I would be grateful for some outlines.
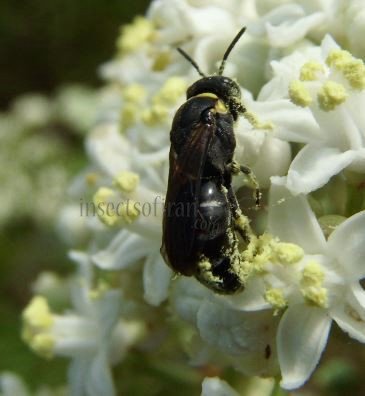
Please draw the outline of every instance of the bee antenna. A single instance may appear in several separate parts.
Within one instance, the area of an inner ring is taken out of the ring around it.
[[[223,56],[223,58],[221,64],[219,68],[218,75],[222,75],[224,70],[227,59],[230,54],[230,53],[234,47],[246,30],[246,27],[243,27],[238,33],[232,41],[225,52]]]
[[[177,51],[190,63],[191,63],[193,67],[197,70],[198,74],[203,77],[207,77],[206,76],[200,69],[196,62],[183,50],[179,47],[177,47]]]

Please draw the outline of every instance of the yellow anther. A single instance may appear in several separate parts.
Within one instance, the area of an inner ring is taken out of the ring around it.
[[[326,59],[326,64],[330,67],[334,67],[340,70],[342,69],[343,65],[352,60],[353,58],[351,54],[347,51],[339,49],[338,49],[331,50]]]
[[[143,111],[141,116],[142,120],[146,125],[150,126],[154,126],[165,121],[167,119],[168,113],[168,109],[165,105],[156,104],[151,107],[150,108]]]
[[[304,298],[308,304],[317,306],[318,307],[323,308],[327,308],[328,306],[328,290],[322,287],[318,287],[312,286],[314,287],[308,287],[301,290]]]
[[[291,101],[296,105],[301,107],[305,107],[309,106],[312,102],[312,98],[309,91],[306,88],[304,83],[298,80],[294,80],[290,83],[289,88],[289,96]]]
[[[111,188],[102,187],[94,194],[93,200],[96,210],[96,212],[100,220],[107,226],[111,227],[115,226],[118,222],[118,218],[113,202],[110,202],[111,198],[115,197],[115,193]]]
[[[134,191],[137,187],[139,183],[139,175],[133,172],[127,171],[121,171],[115,178],[113,182],[113,185],[117,188],[123,192],[130,193]]]
[[[329,111],[333,110],[338,106],[346,101],[348,94],[344,86],[334,81],[328,80],[323,85],[319,91],[317,96],[318,102],[320,108],[325,111]]]
[[[274,315],[278,314],[280,310],[284,309],[287,305],[288,304],[286,299],[282,290],[277,288],[271,288],[266,291],[264,297],[267,302],[274,308]]]
[[[274,128],[274,124],[270,121],[263,121],[259,119],[259,118],[254,112],[250,111],[246,111],[243,115],[252,126],[256,129],[271,130]]]
[[[325,276],[325,274],[320,265],[320,264],[315,261],[309,261],[306,265],[302,272],[302,275],[301,284],[303,287],[310,286],[321,286],[324,280]]]
[[[176,76],[169,78],[163,85],[157,94],[152,99],[154,105],[163,105],[174,104],[185,94],[187,87],[187,83],[183,78]]]
[[[137,104],[141,103],[145,98],[147,93],[145,87],[144,89],[143,85],[137,83],[133,83],[125,87],[122,92],[122,95],[125,101],[130,102]]]
[[[342,72],[344,76],[351,86],[352,88],[356,89],[361,90],[365,88],[365,66],[362,60],[354,58],[349,52],[342,50],[332,50],[326,60],[327,64],[332,67],[334,67],[338,70]]]
[[[292,264],[297,262],[301,260],[304,256],[304,252],[301,247],[297,245],[292,243],[287,243],[279,242],[277,243],[273,243],[273,252],[275,261],[276,261],[282,264]]]
[[[320,63],[316,61],[309,61],[303,65],[300,71],[300,80],[303,81],[312,81],[317,80],[320,76],[325,71],[324,66]]]
[[[41,296],[35,296],[30,302],[23,312],[22,316],[26,326],[33,328],[40,329],[46,329],[52,326],[54,320],[46,299]]]
[[[323,287],[323,283],[325,278],[325,274],[320,265],[320,264],[315,261],[309,261],[305,267],[302,272],[302,278],[300,282],[301,292],[304,298],[309,304],[317,306],[322,308],[326,308],[328,304],[328,294],[327,289]]]
[[[155,34],[154,26],[153,26],[152,22],[145,18],[140,16],[134,18],[132,23],[121,27],[121,33],[117,41],[117,45],[118,51],[122,54],[128,53],[133,51],[139,48],[145,43],[152,40]]]
[[[124,131],[128,128],[132,126],[137,122],[139,115],[140,111],[140,107],[136,104],[132,103],[125,103],[122,107],[120,115],[121,118],[120,121],[121,130]]]
[[[89,186],[94,186],[99,178],[99,174],[95,172],[90,172],[92,173],[88,173],[85,177],[86,182],[88,185]]]
[[[157,72],[165,70],[167,66],[171,63],[171,56],[170,52],[164,51],[166,52],[160,52],[155,58],[154,62],[152,66],[152,70]]]
[[[124,202],[120,202],[117,206],[116,212],[116,216],[119,218],[119,222],[121,223],[130,224],[132,223],[139,217],[140,213],[139,207],[137,203],[137,202],[134,201],[129,199],[128,200]]]
[[[41,356],[47,358],[52,358],[53,356],[54,349],[55,345],[55,338],[50,334],[45,333],[41,333],[34,336],[29,344],[29,345],[32,349],[34,351]]]

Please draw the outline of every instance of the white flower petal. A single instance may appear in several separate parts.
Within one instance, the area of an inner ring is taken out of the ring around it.
[[[350,337],[360,342],[365,343],[365,308],[364,304],[365,300],[365,292],[359,284],[354,284],[353,290],[349,290],[346,297],[346,300],[332,307],[330,312],[332,317],[341,328],[344,331],[349,334]]]
[[[2,372],[0,376],[0,392],[1,396],[29,396],[30,394],[27,389],[21,378],[14,374],[10,372]]]
[[[235,295],[222,297],[221,298],[231,306],[235,309],[245,311],[257,311],[270,308],[270,304],[264,299],[265,287],[265,281],[261,278],[251,278],[247,284],[243,292]]]
[[[105,123],[95,128],[89,136],[86,142],[87,143],[86,148],[89,155],[96,165],[110,177],[114,177],[122,171],[130,169],[131,158],[133,158],[130,142],[122,135],[118,132],[118,125],[115,123]]]
[[[172,283],[172,290],[170,294],[171,303],[175,312],[184,320],[190,323],[194,324],[196,323],[197,313],[205,298],[208,298],[211,294],[210,290],[202,285],[196,280],[194,278],[181,276]]]
[[[338,226],[334,232],[330,236],[328,240],[328,245],[329,251],[334,258],[341,262],[343,267],[350,279],[357,280],[365,277],[365,210],[352,216]]]
[[[98,355],[94,358],[90,366],[87,378],[85,383],[86,393],[87,396],[115,396],[116,394],[110,368],[107,359],[106,355],[104,351],[100,351]]]
[[[289,143],[283,141],[270,136],[267,136],[261,148],[257,162],[251,167],[257,179],[261,188],[268,188],[270,184],[270,176],[283,176],[287,174],[291,159],[291,148]]]
[[[206,378],[203,380],[202,387],[202,391],[201,396],[239,396],[239,394],[224,381],[219,379],[218,377],[213,377],[211,378]]]
[[[120,311],[121,303],[121,290],[111,290],[106,292],[100,298],[93,301],[98,323],[99,325],[101,339],[105,340],[109,340],[112,330],[118,319]]]
[[[308,108],[304,109],[296,106],[287,99],[277,99],[264,102],[256,102],[255,106],[257,114],[273,123],[274,130],[274,136],[289,142],[293,142],[306,143],[319,140],[321,136],[321,131]]]
[[[289,307],[283,316],[280,322],[277,335],[277,343],[279,362],[281,370],[282,376],[281,386],[286,389],[292,389],[300,387],[309,377],[317,365],[326,344],[331,324],[331,320],[326,311],[318,308],[307,306],[303,304],[298,304]]]
[[[351,150],[343,152],[336,148],[314,145],[309,144],[300,151],[293,161],[289,169],[287,179],[287,186],[293,194],[308,193],[321,187],[333,176],[337,174],[352,163],[357,156],[356,151]]]
[[[356,124],[355,120],[350,111],[347,111],[346,107],[351,105],[347,102],[345,105],[339,106],[333,111],[328,112],[324,111],[316,105],[311,106],[312,113],[321,130],[321,137],[317,138],[317,143],[330,147],[335,147],[344,152],[351,149],[361,149],[363,142],[361,130]]]
[[[326,242],[322,231],[315,216],[310,207],[304,195],[292,196],[286,187],[284,186],[285,178],[273,177],[270,192],[269,203],[268,226],[268,231],[283,241],[297,244],[303,248],[307,254],[316,254],[324,252],[326,248]]]
[[[79,357],[81,358],[76,358],[72,360],[68,368],[68,380],[70,396],[88,396],[84,388],[87,380],[87,372],[89,368],[89,359],[84,357]]]
[[[140,259],[144,257],[149,251],[148,247],[149,243],[143,238],[137,234],[133,234],[126,230],[119,232],[106,249],[98,251],[98,252],[91,256],[93,263],[99,267],[105,269],[113,270],[124,269],[136,263]]]
[[[292,23],[284,23],[278,26],[272,26],[271,24],[267,23],[266,27],[270,44],[274,47],[286,47],[293,44],[301,39],[312,29],[319,26],[325,19],[325,14],[321,12],[317,12],[297,20]]]
[[[158,252],[150,254],[146,260],[144,267],[143,277],[144,291],[144,297],[147,302],[152,305],[157,306],[163,301],[167,298],[169,288],[172,275],[172,271],[166,264],[163,260],[159,251]]]
[[[240,355],[244,353],[253,352],[259,353],[263,358],[265,355],[265,349],[270,342],[271,328],[273,321],[272,313],[270,311],[252,312],[241,312],[232,309],[228,306],[223,304],[219,304],[215,301],[209,301],[206,299],[202,304],[198,312],[197,319],[197,324],[201,337],[209,344],[231,355]],[[258,360],[261,357],[257,356]]]

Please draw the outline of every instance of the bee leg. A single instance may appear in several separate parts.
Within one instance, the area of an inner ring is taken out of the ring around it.
[[[231,186],[227,191],[227,196],[231,209],[231,213],[233,214],[234,222],[234,226],[241,236],[245,242],[249,243],[252,232],[249,219],[242,212],[240,208],[235,194]]]
[[[209,259],[202,255],[198,261],[197,272],[195,276],[198,281],[217,293],[222,294],[233,294],[239,291],[243,290],[244,286],[240,279],[238,274],[235,273],[234,268],[235,261],[240,260],[239,254],[235,255],[231,255],[227,252],[224,252],[219,256]]]
[[[254,196],[255,200],[256,208],[260,208],[261,196],[261,192],[259,186],[259,184],[254,174],[250,168],[246,166],[242,165],[241,165],[235,161],[231,161],[233,162],[230,165],[230,170],[233,175],[237,175],[241,172],[246,175],[248,179],[250,184],[253,186],[254,190]]]

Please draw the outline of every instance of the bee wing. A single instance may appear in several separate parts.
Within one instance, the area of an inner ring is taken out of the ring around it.
[[[193,249],[195,240],[196,230],[195,224],[196,222],[201,183],[201,179],[205,164],[208,151],[216,129],[215,125],[200,123],[192,129],[189,137],[178,156],[171,147],[170,154],[170,167],[168,187],[166,198],[163,225],[163,240],[161,252],[167,264],[177,271],[185,275],[192,275],[195,271],[197,256]]]

